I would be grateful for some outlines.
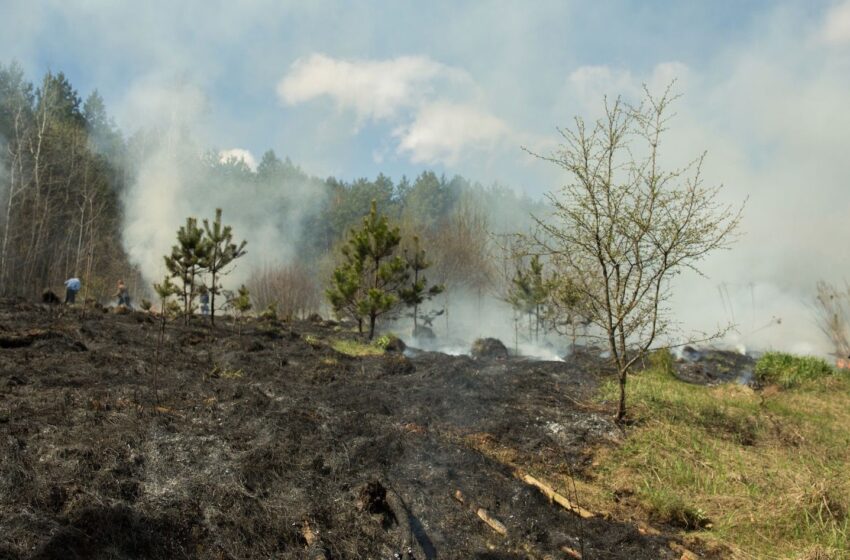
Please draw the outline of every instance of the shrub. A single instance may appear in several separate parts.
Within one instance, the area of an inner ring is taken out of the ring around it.
[[[668,348],[663,348],[654,351],[650,354],[648,359],[650,368],[655,370],[667,376],[674,376],[674,359]]]
[[[688,504],[676,493],[666,489],[647,490],[643,493],[648,511],[653,521],[666,524],[688,530],[697,530],[703,528],[710,527],[711,523],[703,510]]]
[[[776,384],[786,388],[790,388],[805,382],[834,374],[834,368],[821,358],[809,356],[797,356],[785,353],[775,352],[770,352],[763,355],[756,364],[754,370],[755,377],[759,382]]]

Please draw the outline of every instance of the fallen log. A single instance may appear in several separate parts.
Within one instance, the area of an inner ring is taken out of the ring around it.
[[[528,474],[521,471],[517,470],[514,475],[524,482],[535,487],[539,490],[552,502],[556,503],[565,509],[574,513],[583,518],[589,518],[597,516],[594,513],[579,506],[561,494],[555,491],[551,486]]]
[[[486,524],[493,530],[503,536],[507,534],[507,527],[497,519],[491,516],[485,508],[478,507],[467,499],[460,490],[456,490],[453,496],[455,500],[464,505],[465,505],[472,511]]]

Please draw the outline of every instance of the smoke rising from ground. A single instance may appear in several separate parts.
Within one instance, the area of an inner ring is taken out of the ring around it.
[[[252,153],[242,149],[210,151],[195,132],[202,128],[200,107],[181,91],[173,93],[158,91],[157,110],[148,114],[159,115],[140,133],[142,148],[133,154],[134,177],[124,197],[124,245],[132,263],[138,266],[147,281],[159,281],[165,273],[163,258],[176,242],[176,232],[188,217],[214,219],[216,208],[223,208],[223,222],[233,227],[235,241],[248,240],[247,255],[237,262],[234,273],[226,277],[227,288],[234,288],[244,281],[254,268],[288,262],[294,259],[306,215],[317,210],[326,194],[309,182],[290,179],[272,184],[259,185],[250,173],[257,163]],[[215,165],[227,166],[226,172],[212,172]]]
[[[318,7],[223,7],[225,17],[197,3],[176,11],[97,2],[71,8],[59,2],[44,3],[65,19],[66,36],[48,28],[48,20],[24,4],[12,8],[0,38],[1,49],[32,67],[50,47],[91,64],[86,91],[100,84],[124,131],[159,126],[161,143],[136,159],[135,179],[126,196],[124,245],[151,281],[162,275],[162,259],[186,215],[209,216],[220,205],[239,238],[249,239],[247,264],[288,259],[302,215],[269,216],[237,185],[208,187],[191,164],[208,148],[259,150],[247,138],[284,150],[311,172],[344,176],[375,175],[378,167],[397,177],[418,168],[416,161],[487,181],[497,177],[536,196],[555,188],[564,178],[544,162],[530,161],[513,145],[530,139],[555,138],[554,125],[569,126],[572,115],[594,113],[603,93],[633,95],[645,81],[654,89],[677,76],[681,98],[663,153],[676,165],[708,149],[706,178],[726,184],[725,199],[734,204],[749,196],[740,241],[731,251],[710,257],[702,264],[708,278],[686,275],[677,280],[673,310],[684,331],[706,330],[735,321],[742,343],[765,347],[827,350],[808,310],[818,278],[841,282],[850,267],[843,240],[850,239],[846,185],[850,172],[850,113],[846,108],[846,92],[850,90],[850,42],[847,23],[850,1],[816,7],[787,1],[744,13],[736,35],[719,37],[694,27],[694,36],[709,35],[707,43],[691,42],[662,26],[654,44],[634,50],[646,13],[620,2],[575,12],[566,2],[540,7],[440,7],[443,13],[416,26],[386,25],[381,16],[413,21],[404,4],[389,10],[364,7],[343,15]],[[470,122],[483,122],[482,137],[446,134],[462,109]],[[226,108],[221,94],[213,107],[207,96],[218,81],[245,86]],[[670,24],[697,21],[707,8],[681,4],[670,13]],[[303,208],[314,204],[316,193],[296,185],[290,189]],[[391,89],[384,98],[372,94],[370,76]],[[340,68],[352,77],[342,83],[333,74]],[[440,48],[433,48],[435,29],[440,29]],[[181,83],[181,88],[161,88],[162,83]],[[727,285],[728,296],[719,296],[720,285]],[[127,64],[127,75],[113,70]]]

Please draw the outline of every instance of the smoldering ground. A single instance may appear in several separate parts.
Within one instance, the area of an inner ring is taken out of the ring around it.
[[[596,515],[585,518],[563,508],[518,475],[529,472],[551,484],[570,473],[579,476],[589,465],[592,446],[620,437],[608,415],[575,404],[590,397],[607,374],[604,367],[578,361],[562,363],[478,359],[425,353],[411,359],[397,353],[358,358],[333,351],[332,340],[351,335],[322,322],[249,321],[239,328],[223,320],[214,334],[200,320],[166,325],[164,345],[157,350],[158,323],[146,313],[115,314],[57,310],[17,300],[0,300],[0,422],[6,435],[0,443],[0,551],[7,558],[267,557],[296,558],[393,558],[395,554],[416,558],[522,558],[582,550],[590,557],[642,559],[679,558],[670,545],[677,537],[642,533],[635,526]],[[504,526],[504,535],[482,520],[481,511]]]

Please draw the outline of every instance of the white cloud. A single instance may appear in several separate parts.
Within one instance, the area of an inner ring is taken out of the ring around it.
[[[465,151],[493,149],[509,132],[509,127],[498,118],[473,106],[438,102],[421,107],[412,124],[397,128],[393,133],[399,140],[398,153],[407,154],[414,163],[457,162]]]
[[[635,97],[639,92],[639,86],[628,69],[615,69],[606,65],[589,65],[579,67],[570,74],[567,79],[568,87],[572,95],[579,104],[583,112],[598,110],[602,96],[615,97],[619,95],[626,97]]]
[[[578,102],[580,113],[596,114],[601,108],[601,100],[606,96],[610,99],[620,96],[629,101],[639,100],[643,94],[642,90],[644,82],[651,92],[661,93],[675,79],[677,83],[676,89],[681,91],[690,73],[688,66],[678,61],[666,61],[655,65],[648,77],[641,80],[628,69],[616,68],[606,65],[593,65],[581,66],[568,75],[565,96]]]
[[[233,148],[225,150],[219,150],[219,159],[222,163],[232,158],[243,161],[250,169],[255,171],[257,167],[256,159],[250,151],[240,148]]]
[[[413,163],[452,164],[462,159],[467,152],[495,147],[509,132],[509,127],[500,119],[472,102],[479,90],[467,73],[462,70],[444,65],[424,56],[409,56],[383,60],[349,60],[335,59],[322,54],[314,54],[296,61],[278,84],[278,95],[283,102],[293,105],[324,97],[332,99],[338,108],[353,111],[359,120],[384,121],[393,125],[392,137],[397,141],[394,152],[408,157]],[[388,149],[383,148],[372,153],[374,161],[383,161]]]
[[[417,106],[433,92],[432,82],[439,78],[464,79],[463,73],[422,56],[407,56],[384,60],[351,60],[335,59],[322,54],[315,54],[296,60],[288,73],[278,84],[277,91],[281,100],[290,105],[294,105],[322,97],[330,97],[339,108],[354,110],[359,119],[385,119],[395,116],[401,108]]]
[[[850,1],[845,0],[844,2],[836,5],[828,12],[821,30],[821,38],[826,42],[830,44],[839,45],[850,43]]]

